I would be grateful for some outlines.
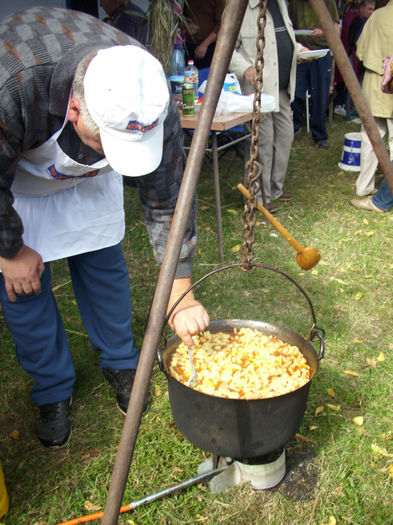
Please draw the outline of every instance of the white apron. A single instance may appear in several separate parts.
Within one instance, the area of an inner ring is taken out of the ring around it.
[[[44,262],[63,258],[112,246],[120,242],[124,235],[124,217],[122,176],[112,170],[105,159],[90,166],[81,164],[68,157],[59,146],[57,140],[67,122],[66,118],[63,127],[39,147],[23,153],[16,167],[15,178],[11,189],[15,198],[14,206],[21,218],[24,226],[23,243],[32,248],[40,254]]]

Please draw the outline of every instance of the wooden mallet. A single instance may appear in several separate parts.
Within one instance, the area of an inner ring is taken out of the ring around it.
[[[308,246],[304,247],[290,234],[265,207],[258,203],[257,202],[256,207],[264,216],[281,234],[297,252],[296,261],[303,270],[308,270],[314,267],[320,261],[320,254],[316,248]],[[242,184],[238,184],[237,187],[244,196],[249,199],[250,197],[250,193],[246,187]]]

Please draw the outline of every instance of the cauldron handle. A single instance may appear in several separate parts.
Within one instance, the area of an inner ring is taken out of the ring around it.
[[[308,303],[313,322],[312,326],[309,333],[308,340],[312,341],[319,338],[320,350],[317,358],[320,360],[324,357],[325,344],[324,343],[325,330],[316,324],[316,320],[314,308],[310,298],[300,284],[282,270],[266,265],[258,263],[251,263],[248,269],[255,267],[269,270],[279,274],[286,278],[296,286],[306,299]],[[214,274],[231,268],[238,267],[244,268],[244,263],[233,263],[231,264],[217,268],[206,274],[192,284],[176,301],[173,305],[165,318],[164,327],[166,326],[173,312],[176,307],[188,293],[201,283],[206,279]],[[162,353],[163,350],[166,346],[166,338],[164,332],[163,336],[165,340],[163,345],[157,351],[159,365],[162,371],[164,368],[164,363]]]

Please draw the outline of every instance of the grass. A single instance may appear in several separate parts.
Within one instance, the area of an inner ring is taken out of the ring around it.
[[[303,287],[313,302],[318,323],[326,330],[326,354],[313,381],[300,435],[287,446],[287,476],[277,488],[265,491],[253,491],[247,484],[213,496],[206,485],[195,485],[171,497],[167,497],[120,516],[119,524],[235,523],[240,524],[327,524],[334,519],[341,524],[392,524],[392,471],[393,437],[392,414],[393,342],[391,285],[393,242],[393,215],[356,211],[348,202],[354,195],[355,174],[340,171],[336,164],[340,161],[345,132],[354,131],[354,126],[336,118],[328,124],[330,151],[317,150],[306,131],[295,137],[285,188],[295,198],[290,202],[280,204],[279,220],[301,244],[314,246],[321,252],[321,262],[308,273],[296,265],[294,249],[259,215],[254,246],[254,260],[284,270]],[[28,395],[32,384],[15,359],[12,341],[1,316],[0,321],[0,455],[11,503],[9,514],[1,522],[7,525],[50,525],[92,512],[104,507],[124,420],[114,405],[113,394],[103,379],[80,320],[64,262],[53,263],[53,285],[68,334],[77,373],[72,414],[74,432],[68,449],[50,453],[38,444],[34,431],[35,410]],[[152,406],[142,421],[123,502],[131,502],[195,475],[197,467],[209,454],[191,445],[177,430],[172,419],[165,377],[155,364],[151,380]],[[262,320],[291,328],[306,337],[312,322],[307,304],[295,286],[281,276],[259,268],[247,273],[236,269],[215,274],[195,290],[213,318],[240,318]],[[158,274],[135,193],[126,187],[127,229],[124,245],[133,285],[134,332],[139,346],[142,342],[146,318]],[[205,162],[198,185],[199,209],[199,248],[194,264],[194,280],[221,266],[218,256],[211,166]],[[242,223],[243,196],[234,188],[242,179],[242,165],[237,159],[229,174],[221,180],[225,264],[241,261]],[[229,153],[219,162],[223,174],[231,161]],[[362,415],[365,423],[359,428],[351,419]]]

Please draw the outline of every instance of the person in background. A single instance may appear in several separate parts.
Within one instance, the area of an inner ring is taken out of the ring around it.
[[[265,196],[268,210],[273,213],[279,208],[272,201],[276,200],[283,201],[291,200],[291,195],[283,192],[290,151],[294,136],[290,104],[294,96],[296,81],[296,71],[298,52],[305,48],[296,42],[285,0],[267,0],[265,35],[263,80],[263,93],[276,97],[276,106],[275,111],[261,117],[258,146],[259,160],[261,165]],[[255,68],[256,48],[256,43],[258,32],[257,22],[259,15],[259,0],[249,0],[229,68],[238,77],[243,94],[249,94],[254,92],[257,72]]]
[[[38,409],[35,431],[42,444],[50,449],[65,446],[71,437],[70,406],[76,376],[62,320],[51,287],[51,261],[67,258],[78,308],[92,347],[99,353],[99,363],[104,377],[114,389],[119,410],[126,414],[139,356],[131,329],[131,306],[129,273],[120,244],[125,232],[122,175],[133,177],[138,188],[151,243],[158,262],[162,260],[183,174],[182,132],[177,107],[170,99],[166,79],[161,64],[134,39],[89,15],[59,8],[34,7],[5,18],[0,23],[0,112],[2,123],[0,134],[0,294],[3,314],[14,341],[18,362],[33,379],[32,398]],[[193,345],[192,335],[207,327],[209,320],[204,307],[189,293],[171,316],[169,324],[188,345]],[[191,284],[191,266],[196,247],[195,196],[169,300],[168,309]]]
[[[364,73],[362,85],[362,89],[369,106],[379,132],[382,138],[388,137],[390,157],[393,161],[393,98],[391,94],[382,92],[381,85],[384,69],[384,58],[393,55],[393,34],[391,29],[393,22],[393,0],[390,0],[386,6],[375,10],[365,25],[357,42],[357,55],[364,68]],[[378,161],[363,125],[361,131],[361,143],[360,172],[356,182],[356,196],[366,196],[372,194],[375,190],[375,173],[378,165]]]
[[[185,62],[191,59],[194,60],[194,64],[198,69],[202,69],[210,67],[215,48],[215,44],[219,30],[226,0],[187,0],[184,5],[183,14],[187,21],[185,41]]]
[[[350,201],[353,206],[358,209],[372,211],[379,213],[383,213],[389,211],[393,208],[393,196],[391,191],[385,178],[384,178],[378,190],[374,195],[370,195],[363,199],[353,199]]]
[[[326,128],[326,116],[331,80],[331,69],[332,57],[329,51],[325,56],[311,61],[298,64],[297,70],[295,98],[292,104],[295,134],[302,126],[304,105],[307,90],[311,96],[310,129],[316,146],[323,149],[329,149],[328,136]],[[304,46],[312,50],[328,48],[328,43],[323,31],[319,26],[319,21],[308,0],[290,0],[288,8],[290,19],[292,20],[294,29],[313,30],[310,35],[297,36],[297,40]],[[334,0],[325,0],[326,5],[339,33],[339,19],[336,5]]]
[[[100,4],[111,19],[111,25],[117,29],[121,30],[131,37],[136,39],[142,44],[148,47],[151,42],[151,37],[149,33],[149,28],[146,13],[136,5],[129,0],[100,0]]]

